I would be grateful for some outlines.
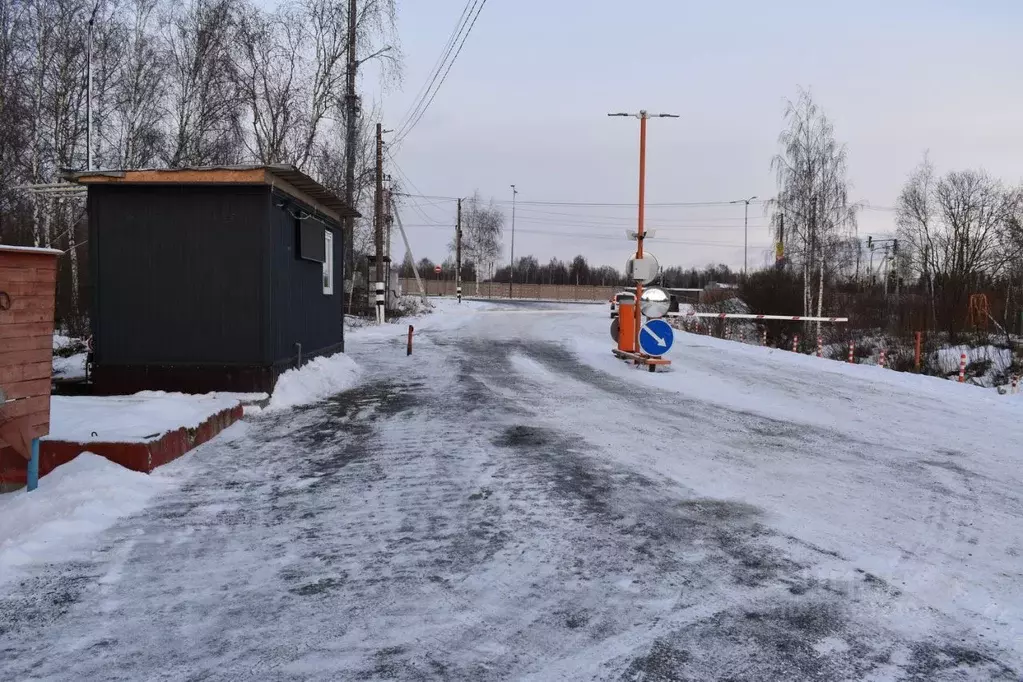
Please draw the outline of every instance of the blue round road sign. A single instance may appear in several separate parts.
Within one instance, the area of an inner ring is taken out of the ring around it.
[[[673,343],[673,330],[666,321],[659,319],[653,319],[646,322],[641,329],[639,337],[641,350],[645,353],[652,356],[660,356],[669,351]]]

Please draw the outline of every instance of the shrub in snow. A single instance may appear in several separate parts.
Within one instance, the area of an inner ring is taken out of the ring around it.
[[[271,411],[315,403],[347,390],[356,385],[361,373],[359,366],[349,356],[339,353],[328,357],[317,357],[307,363],[300,368],[289,370],[280,376],[266,410]]]

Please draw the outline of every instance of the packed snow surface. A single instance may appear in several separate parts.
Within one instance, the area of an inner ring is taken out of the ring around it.
[[[86,452],[41,478],[37,489],[31,493],[22,490],[0,496],[0,585],[17,576],[22,576],[24,567],[53,560],[65,560],[93,542],[95,535],[112,525],[119,519],[141,510],[153,496],[167,489],[167,480],[131,471],[94,454]]]
[[[341,372],[343,382],[294,389],[303,408],[263,412],[158,471],[176,484],[78,546],[18,564],[26,578],[0,591],[0,679],[109,680],[164,679],[747,680],[787,682],[795,680],[1020,681],[1023,662],[1023,399],[968,385],[676,332],[670,370],[651,374],[613,358],[604,306],[438,301],[433,315],[350,331],[346,350],[360,369]],[[414,354],[406,356],[408,324],[414,325]]]

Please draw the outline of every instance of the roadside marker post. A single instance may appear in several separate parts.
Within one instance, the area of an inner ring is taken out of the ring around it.
[[[965,352],[962,352],[960,359],[960,366],[958,379],[959,383],[965,383],[965,372],[967,364],[967,356]]]
[[[817,341],[817,358],[823,358],[823,352],[822,337],[818,334]]]
[[[921,370],[922,332],[918,331],[915,334],[914,368],[918,374]]]
[[[879,359],[879,363],[878,363],[881,368],[886,368],[886,351],[883,347],[880,351]]]
[[[792,345],[792,352],[798,352],[799,340],[799,336],[800,335],[796,334],[793,336]]]
[[[767,345],[767,331],[766,326],[762,331],[762,340],[761,345],[766,347]]]
[[[850,339],[849,343],[848,354],[848,364],[855,364],[855,357],[854,353],[855,349],[855,344],[854,340]]]

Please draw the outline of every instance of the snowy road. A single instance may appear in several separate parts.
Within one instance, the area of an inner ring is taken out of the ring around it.
[[[174,485],[143,512],[123,520],[65,561],[32,567],[31,576],[0,584],[0,679],[108,680],[591,679],[660,680],[1020,680],[1023,668],[1023,403],[969,387],[680,334],[671,374],[632,371],[610,357],[604,306],[582,306],[572,315],[486,312],[491,306],[468,304],[423,321],[413,357],[406,359],[401,331],[371,329],[352,335],[349,351],[366,371],[361,387],[317,406],[255,417],[156,474]]]

